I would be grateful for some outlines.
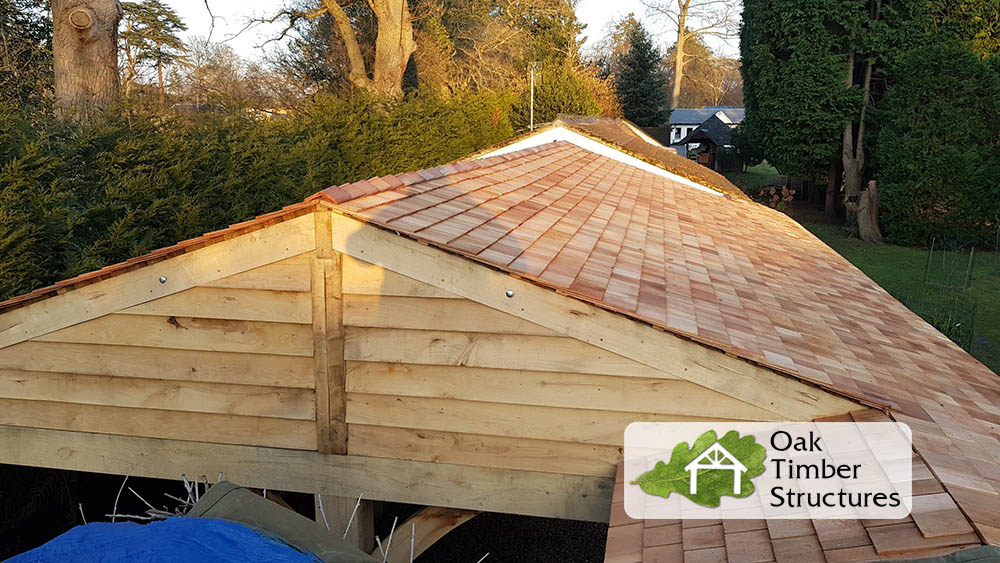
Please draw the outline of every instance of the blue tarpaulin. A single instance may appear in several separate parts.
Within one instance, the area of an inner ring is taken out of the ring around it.
[[[235,563],[264,561],[283,563],[313,563],[319,560],[313,556],[303,553],[277,540],[266,537],[243,525],[222,520],[177,517],[142,525],[130,522],[114,523],[95,523],[76,527],[37,548],[9,559],[7,563],[64,562],[133,562],[139,563],[180,562],[202,562]]]

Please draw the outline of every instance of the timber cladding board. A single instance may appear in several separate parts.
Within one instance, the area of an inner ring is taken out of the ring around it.
[[[315,399],[313,390],[250,385],[238,385],[189,381],[175,381],[95,375],[85,375],[0,369],[0,397],[4,398],[167,410],[311,420],[315,417]]]
[[[107,435],[91,433],[0,426],[0,463],[171,479],[179,479],[181,474],[214,476],[222,471],[226,479],[248,486],[356,498],[362,491],[368,499],[601,522],[607,522],[614,478],[578,476],[353,456],[335,455],[275,448],[199,443],[190,441]],[[202,428],[187,438],[196,437]]]
[[[29,341],[0,349],[0,369],[45,371],[49,372],[141,378],[163,380],[239,384],[306,389],[314,389],[315,381],[311,358],[303,357],[138,347],[101,344],[85,344]]]
[[[0,348],[8,346],[67,327],[236,274],[311,251],[315,248],[314,217],[310,214],[291,219],[139,268],[110,277],[6,312],[0,316]]]
[[[349,454],[376,457],[547,472],[561,474],[612,477],[622,457],[621,447],[613,446],[495,436],[457,432],[349,424]]]
[[[749,421],[782,420],[782,415],[753,406],[685,380],[611,376],[574,373],[448,366],[348,361],[347,366],[347,392],[357,393],[450,399],[644,413],[659,413],[686,416],[716,416]]]
[[[433,298],[344,294],[344,325],[362,327],[410,329],[426,329],[511,334],[556,336],[556,332],[466,299],[437,299]]]
[[[53,332],[34,340],[42,342],[63,342],[93,344],[108,344],[159,348],[304,356],[313,356],[312,329],[310,325],[222,319],[162,316],[112,314]]]
[[[345,355],[346,360],[453,366],[461,366],[617,375],[656,378],[671,378],[668,374],[618,355],[568,337],[422,330],[392,329],[346,326]]]
[[[8,426],[65,430],[157,438],[183,439],[224,444],[256,445],[311,450],[317,448],[315,421],[186,412],[141,408],[131,408],[44,401],[0,399],[0,426]],[[11,446],[6,442],[0,442],[4,444],[4,449]]]
[[[345,255],[343,259],[343,292],[351,294],[438,298],[451,298],[460,299],[460,297],[437,287],[407,277],[373,264]]]
[[[653,413],[623,412],[458,400],[347,393],[347,425],[357,424],[443,431],[461,431],[469,433],[517,438],[540,439],[600,445],[622,446],[624,430],[629,423],[640,421],[699,421],[732,420],[715,416],[700,417]]]
[[[447,252],[395,234],[331,210],[333,246],[337,251],[509,314],[630,360],[653,371],[688,380],[770,411],[782,412],[791,420],[807,420],[844,413],[857,408],[856,402],[752,364],[571,297],[563,295]],[[378,352],[372,344],[387,334],[375,332],[384,329],[349,329],[347,335],[346,352],[349,360],[405,362],[391,357],[395,351]],[[425,360],[411,363],[450,363],[430,360],[451,359],[450,365],[471,365],[463,362],[468,342],[435,336],[440,342],[437,352],[425,351]],[[568,366],[555,371],[579,371]],[[412,342],[404,342],[412,356]],[[522,366],[507,366],[523,369],[535,369]],[[516,361],[518,357],[500,354]],[[531,352],[519,352],[525,357]],[[472,348],[473,356],[479,347]]]
[[[309,294],[303,292],[225,288],[197,287],[123,310],[122,314],[190,317],[303,324],[312,324],[312,311]]]

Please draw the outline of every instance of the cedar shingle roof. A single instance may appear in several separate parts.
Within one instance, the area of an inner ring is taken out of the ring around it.
[[[554,127],[564,127],[667,171],[693,181],[718,192],[742,199],[749,199],[742,190],[728,180],[725,176],[690,159],[677,155],[676,150],[664,146],[627,120],[565,114],[560,114],[554,122],[512,139],[474,153],[468,158],[473,158],[490,153],[496,148],[510,145],[519,141],[542,133]]]
[[[719,197],[561,141],[507,154],[328,188],[301,204],[1,303],[0,309],[43,298],[253,229],[311,211],[318,201],[334,202],[343,212],[537,282],[543,285],[837,392],[888,409],[893,419],[910,425],[920,465],[915,470],[934,510],[891,529],[867,533],[877,551],[879,541],[917,542],[914,525],[924,539],[966,535],[950,498],[987,543],[1000,544],[1000,389],[996,375],[904,307],[853,266],[785,215],[743,199]],[[823,546],[821,523],[799,535],[769,536],[775,557]],[[742,541],[764,551],[760,528],[731,533],[723,526],[723,543]],[[704,532],[692,536],[708,558],[726,549]]]
[[[620,312],[830,390],[891,411],[893,419],[910,425],[919,455],[988,542],[1000,544],[1000,382],[996,375],[905,307],[846,260],[784,214],[745,200],[720,198],[563,142],[556,142],[523,151],[331,188],[321,193],[355,216],[510,272],[611,310]]]

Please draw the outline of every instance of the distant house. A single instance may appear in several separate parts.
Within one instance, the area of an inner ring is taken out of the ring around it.
[[[687,135],[675,143],[673,147],[679,155],[688,155],[688,151],[697,150],[697,162],[717,171],[724,172],[742,169],[742,161],[737,157],[733,143],[732,131],[737,125],[726,120],[721,111],[707,119]]]

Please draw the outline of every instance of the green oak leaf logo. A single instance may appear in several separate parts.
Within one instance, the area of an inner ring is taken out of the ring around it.
[[[745,498],[755,491],[752,479],[764,473],[766,454],[765,448],[757,443],[753,436],[740,437],[738,432],[730,431],[719,440],[714,429],[701,434],[691,447],[684,441],[674,447],[669,464],[659,460],[652,468],[629,483],[640,487],[645,493],[666,498],[675,491],[698,504],[707,507],[718,507],[722,496]]]

